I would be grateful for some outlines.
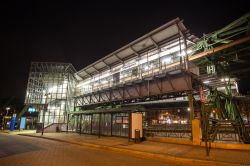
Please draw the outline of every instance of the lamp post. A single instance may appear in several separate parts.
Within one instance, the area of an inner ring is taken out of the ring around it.
[[[10,111],[10,107],[6,107],[7,112],[6,115],[7,117],[8,114],[9,109]]]
[[[48,104],[47,103],[47,99],[50,94],[51,93],[45,93],[45,97],[46,97],[45,99],[45,103],[43,113],[43,121],[42,130],[42,134],[41,134],[43,137],[44,129],[45,124],[44,126],[45,122],[45,114],[47,111]]]
[[[3,120],[1,121],[3,121],[2,125],[2,129],[4,129],[6,127],[5,122],[5,118],[3,115]],[[7,110],[5,117],[6,116],[8,116],[8,111],[12,108],[9,107],[4,108]]]

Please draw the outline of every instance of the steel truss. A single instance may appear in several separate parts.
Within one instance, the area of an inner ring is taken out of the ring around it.
[[[111,88],[105,90],[87,94],[80,96],[75,98],[75,106],[83,106],[95,104],[108,103],[119,101],[123,101],[140,99],[153,98],[158,97],[159,100],[161,95],[162,97],[164,94],[176,92],[176,93],[181,92],[188,91],[192,90],[191,75],[180,70],[178,70],[177,74],[173,74],[171,75],[167,73],[163,75],[158,75],[140,80],[138,80],[125,84]]]

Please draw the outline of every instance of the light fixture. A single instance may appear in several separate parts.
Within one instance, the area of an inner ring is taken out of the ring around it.
[[[166,64],[170,63],[171,59],[170,57],[166,57],[162,58],[161,62],[164,64]]]
[[[188,106],[187,111],[190,111],[190,108]]]
[[[205,84],[207,84],[211,82],[210,80],[206,80],[202,82]]]
[[[178,56],[182,57],[186,55],[185,51],[182,50],[181,53],[178,53]]]
[[[187,51],[187,54],[191,54],[192,52],[191,48],[190,50],[189,48]]]
[[[221,82],[229,81],[229,78],[227,77],[222,78],[221,79],[220,78]]]

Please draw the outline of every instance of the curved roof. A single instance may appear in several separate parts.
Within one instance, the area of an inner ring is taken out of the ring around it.
[[[107,70],[116,65],[121,64],[126,60],[127,60],[140,55],[142,53],[150,49],[157,48],[158,48],[162,45],[173,40],[177,39],[184,34],[185,34],[188,40],[193,41],[193,42],[197,40],[197,38],[189,33],[188,29],[184,26],[183,21],[178,18],[177,18],[173,20],[148,33],[141,37],[135,40],[121,48],[113,52],[93,63],[87,66],[81,70],[76,73],[79,76],[84,79],[92,76],[100,72]]]

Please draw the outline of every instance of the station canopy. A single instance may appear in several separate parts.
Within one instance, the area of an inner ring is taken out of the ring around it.
[[[76,75],[80,77],[81,79],[85,79],[99,73],[109,69],[120,64],[126,63],[126,61],[139,56],[143,53],[149,50],[156,49],[160,48],[163,45],[170,42],[175,40],[175,41],[179,39],[180,36],[186,35],[186,38],[188,41],[195,42],[199,39],[193,35],[190,34],[188,29],[184,26],[183,21],[178,18],[177,18],[173,20],[148,33],[145,35],[135,40],[121,48],[113,52],[93,63],[84,68],[76,73]]]

